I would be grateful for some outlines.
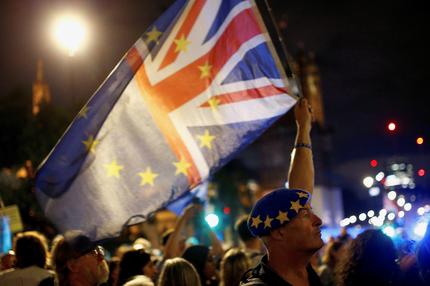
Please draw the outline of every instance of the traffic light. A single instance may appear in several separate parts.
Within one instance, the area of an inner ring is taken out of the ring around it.
[[[416,139],[416,143],[419,145],[421,145],[425,142],[424,141],[423,137],[419,137]]]
[[[378,161],[374,159],[370,161],[370,166],[374,168],[377,167],[378,163]]]
[[[419,169],[417,173],[419,175],[417,176],[423,177],[425,175],[425,171],[422,167],[421,169]]]

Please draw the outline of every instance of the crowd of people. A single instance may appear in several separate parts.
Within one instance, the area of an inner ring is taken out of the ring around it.
[[[150,286],[154,285],[163,286],[186,285],[193,286],[216,285],[226,286],[279,285],[430,285],[430,226],[416,251],[399,251],[391,239],[378,229],[367,229],[354,238],[344,232],[324,243],[321,237],[322,220],[312,211],[311,204],[314,182],[314,171],[310,133],[312,112],[306,100],[302,99],[296,106],[294,111],[297,124],[297,133],[288,176],[289,187],[272,191],[258,199],[250,213],[238,219],[235,225],[236,234],[240,240],[240,245],[226,248],[209,228],[205,229],[209,238],[209,244],[187,242],[184,230],[202,210],[202,206],[198,204],[189,205],[177,219],[175,227],[167,231],[161,237],[159,250],[143,237],[137,237],[128,245],[122,245],[107,253],[103,247],[78,230],[66,232],[49,241],[39,232],[28,231],[15,235],[13,249],[1,257],[0,286],[14,285],[43,286],[51,285],[68,286]]]

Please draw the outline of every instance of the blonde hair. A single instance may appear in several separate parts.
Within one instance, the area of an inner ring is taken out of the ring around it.
[[[201,286],[200,278],[195,268],[191,263],[186,260],[182,258],[175,258],[166,260],[161,272],[158,283],[158,286]]]
[[[221,262],[221,286],[235,286],[239,285],[242,275],[250,268],[251,264],[249,259],[244,251],[238,248],[233,248],[228,250],[224,256]]]

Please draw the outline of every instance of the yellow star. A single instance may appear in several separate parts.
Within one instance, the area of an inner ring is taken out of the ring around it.
[[[95,149],[97,145],[99,142],[99,140],[94,140],[94,139],[93,135],[90,135],[86,141],[82,141],[82,142],[86,147],[87,152],[91,152],[91,153],[95,154]]]
[[[264,228],[271,228],[271,223],[273,220],[268,214],[264,222]]]
[[[202,135],[197,135],[197,137],[200,141],[200,147],[207,147],[209,149],[213,148],[212,147],[211,143],[216,137],[209,134],[209,131],[206,129],[204,134]]]
[[[118,178],[120,177],[120,172],[124,167],[120,165],[117,164],[116,160],[113,160],[110,164],[106,164],[103,166],[107,169],[107,173],[108,177],[113,177],[111,176]]]
[[[252,222],[251,227],[253,227],[258,228],[259,224],[263,222],[262,220],[261,222],[260,215],[258,215],[258,216],[254,218],[255,217],[251,217]]]
[[[210,66],[207,60],[204,65],[200,66],[198,66],[198,68],[201,72],[200,78],[202,79],[203,78],[210,77],[211,73],[211,70],[213,66],[211,64]]]
[[[303,192],[297,192],[297,193],[300,199],[301,198],[307,198],[308,196],[308,194]]]
[[[279,211],[279,213],[277,217],[275,218],[280,221],[280,224],[282,224],[287,221],[289,221],[288,214],[288,212],[285,212]]]
[[[175,52],[187,52],[188,50],[188,46],[191,42],[186,40],[185,36],[183,33],[181,37],[182,38],[176,39],[174,41],[176,45]]]
[[[294,202],[291,202],[291,206],[290,209],[292,209],[296,211],[298,214],[299,210],[303,207],[300,204],[299,200],[298,200]]]
[[[158,174],[152,172],[152,171],[150,167],[147,167],[145,171],[146,172],[141,172],[137,174],[141,177],[141,180],[140,185],[143,186],[147,184],[154,186],[154,180],[157,176],[158,178]]]
[[[215,111],[217,109],[220,102],[221,101],[214,97],[210,99],[209,98],[208,102],[213,111]]]
[[[182,158],[179,162],[174,162],[173,164],[175,165],[176,169],[175,175],[181,174],[181,173],[185,175],[186,177],[187,173],[187,169],[192,166],[191,165],[190,163],[186,161]]]
[[[78,114],[78,118],[87,118],[87,113],[89,109],[89,106],[88,108],[86,104],[80,111]]]
[[[152,42],[153,40],[156,44],[157,43],[159,38],[162,34],[163,33],[156,29],[158,28],[154,25],[151,31],[150,31],[146,33],[147,37],[147,42],[148,44]]]

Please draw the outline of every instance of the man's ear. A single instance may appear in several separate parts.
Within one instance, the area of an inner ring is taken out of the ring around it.
[[[69,260],[66,265],[67,265],[68,270],[73,273],[76,272],[78,272],[79,263],[78,262],[76,259],[71,259],[73,260]]]
[[[279,227],[279,228],[272,230],[269,235],[272,239],[277,240],[282,240],[284,237],[284,232],[282,227]]]

